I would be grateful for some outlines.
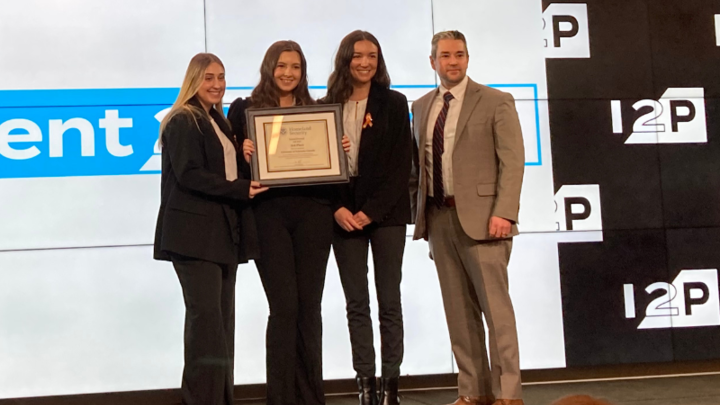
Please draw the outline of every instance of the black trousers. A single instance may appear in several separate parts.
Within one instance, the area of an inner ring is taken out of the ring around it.
[[[263,201],[256,206],[255,211],[262,258],[256,262],[269,304],[270,312],[267,328],[266,344],[267,356],[267,405],[325,404],[322,368],[322,329],[321,304],[327,265],[332,238],[333,217],[331,207],[306,196],[283,196]]]
[[[183,405],[231,405],[233,401],[233,391],[235,307],[235,289],[237,265],[220,264],[174,255],[170,257],[181,284],[186,310],[184,337],[184,368],[181,389],[182,401]]]
[[[352,349],[353,365],[358,377],[375,377],[375,355],[368,286],[368,243],[372,249],[376,289],[378,298],[381,342],[382,378],[398,378],[403,355],[403,324],[400,287],[402,262],[406,238],[406,225],[398,226],[378,227],[372,225],[362,231],[346,232],[336,225],[333,243],[333,247],[346,299],[348,323]]]

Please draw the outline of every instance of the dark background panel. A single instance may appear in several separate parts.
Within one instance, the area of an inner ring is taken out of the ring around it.
[[[670,228],[676,228],[720,226],[720,99],[705,99],[707,126],[707,143],[686,144],[659,144],[659,150],[665,225]]]
[[[580,184],[599,184],[603,229],[608,230],[639,229],[659,229],[663,227],[659,160],[657,144],[629,145],[624,143],[631,134],[634,118],[646,110],[635,111],[632,107],[634,100],[621,100],[625,133],[613,134],[610,100],[549,100],[549,106],[555,192],[563,185]]]
[[[665,233],[661,230],[643,230],[639,231],[604,231],[604,241],[593,243],[568,243],[559,245],[560,268],[567,363],[569,367],[595,365],[673,361],[672,333],[670,329],[637,330],[638,326],[644,317],[646,305],[655,297],[639,293],[642,288],[657,281],[664,281],[668,278],[665,244]],[[628,319],[625,312],[624,284],[635,284],[635,299],[636,317]]]
[[[720,269],[720,228],[695,228],[693,229],[675,229],[667,231],[668,266],[671,282],[682,270],[705,269]],[[698,326],[696,327],[673,328],[673,337],[674,357],[676,361],[683,361],[713,359],[720,359],[720,326]],[[720,286],[716,285],[715,289],[716,293]],[[720,312],[720,306],[716,309]]]
[[[587,3],[590,47],[591,58],[546,59],[548,92],[549,99],[627,98],[632,99],[652,98],[654,87],[652,77],[652,63],[646,2],[642,0],[596,0],[584,2],[575,0],[553,1],[543,0],[543,11],[552,3]]]
[[[652,0],[647,2],[652,50],[653,73],[655,85],[655,97],[660,97],[668,87],[704,87],[706,97],[720,97],[720,76],[717,71],[720,66],[720,49],[716,42],[714,15],[720,13],[720,2],[705,0]]]
[[[720,326],[680,326],[680,317],[667,317],[674,327],[661,325],[652,329],[638,329],[645,316],[664,294],[662,289],[649,294],[645,289],[653,283],[673,283],[683,270],[720,268],[720,126],[720,49],[716,42],[715,14],[720,14],[720,2],[703,0],[596,0],[588,2],[591,59],[547,59],[548,87],[553,170],[556,191],[565,184],[599,184],[604,240],[600,243],[560,244],[559,249],[567,360],[567,366],[720,359]],[[690,143],[681,137],[698,133],[675,129],[668,119],[672,111],[665,109],[657,123],[667,123],[663,136],[676,135],[672,143],[652,143],[643,144],[626,143],[631,136],[634,125],[648,120],[651,107],[632,108],[640,100],[658,100],[670,88],[703,88],[708,142]],[[633,284],[636,318],[626,318],[623,290],[624,284]],[[622,133],[614,133],[611,100],[621,100]],[[544,9],[551,3],[582,3],[578,1],[544,1]],[[720,286],[711,286],[712,294],[719,294]]]

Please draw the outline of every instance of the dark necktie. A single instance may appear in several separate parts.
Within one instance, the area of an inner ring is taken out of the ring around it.
[[[450,101],[455,97],[448,91],[443,95],[444,103],[436,121],[433,132],[433,139],[432,143],[433,153],[433,198],[437,207],[441,207],[444,203],[445,198],[444,193],[442,162],[442,156],[444,152],[444,129]]]

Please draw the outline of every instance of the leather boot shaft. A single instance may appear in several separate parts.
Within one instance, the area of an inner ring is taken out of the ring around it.
[[[357,377],[356,380],[358,385],[359,395],[359,405],[378,405],[378,401],[376,385],[376,381],[375,377]]]
[[[381,378],[380,397],[380,405],[399,405],[400,401],[398,393],[398,378]]]

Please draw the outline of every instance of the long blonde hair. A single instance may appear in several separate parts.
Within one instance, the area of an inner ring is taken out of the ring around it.
[[[197,93],[203,82],[206,69],[213,63],[218,63],[224,70],[224,65],[218,57],[211,53],[199,53],[192,58],[189,64],[181,87],[177,98],[170,110],[163,119],[160,125],[159,144],[162,145],[162,134],[167,125],[174,116],[180,113],[187,112],[191,114],[197,126],[197,117],[203,117],[210,118],[206,111],[203,109],[188,103]],[[216,111],[224,118],[222,100],[213,106]]]

